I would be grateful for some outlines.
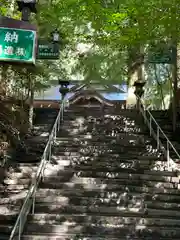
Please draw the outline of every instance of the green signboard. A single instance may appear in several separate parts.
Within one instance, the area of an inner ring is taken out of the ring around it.
[[[0,61],[15,61],[20,62],[35,63],[35,51],[36,43],[35,45],[36,37],[36,32],[32,30],[19,29],[13,28],[6,28],[0,27]]]
[[[173,49],[172,47],[168,47],[167,45],[158,46],[158,45],[155,47],[150,48],[150,50],[148,56],[148,61],[149,63],[162,64],[172,64],[174,62]]]
[[[59,58],[59,46],[56,44],[51,43],[46,41],[40,40],[38,43],[38,47],[37,58],[40,59],[54,59],[54,60]]]

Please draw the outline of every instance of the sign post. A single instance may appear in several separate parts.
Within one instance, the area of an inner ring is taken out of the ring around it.
[[[37,59],[47,59],[52,60],[50,59],[54,60],[59,59],[59,45],[56,46],[58,47],[55,47],[56,45],[53,43],[46,41],[40,40],[38,43]]]
[[[36,31],[23,29],[10,28],[6,28],[0,27],[0,61],[13,62],[20,62],[31,63],[35,64],[35,60],[36,40]]]
[[[154,47],[150,48],[150,50],[148,56],[148,61],[149,63],[160,64],[173,64],[174,60],[173,47],[171,46],[165,45],[167,44],[161,44],[163,45],[158,45]]]

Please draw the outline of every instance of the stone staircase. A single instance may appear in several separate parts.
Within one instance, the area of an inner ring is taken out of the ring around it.
[[[54,146],[51,162],[47,164],[44,177],[37,192],[36,197],[35,214],[29,214],[27,223],[24,230],[22,239],[29,240],[105,240],[109,239],[114,240],[165,240],[180,239],[180,219],[179,204],[180,200],[179,187],[179,180],[176,173],[170,172],[167,169],[166,160],[160,152],[156,150],[156,142],[148,136],[148,132],[146,127],[142,126],[142,120],[139,114],[134,110],[123,110],[119,111],[110,109],[105,109],[105,115],[102,116],[98,108],[88,109],[75,107],[66,111],[63,126],[59,133]],[[17,180],[15,188],[28,189],[28,181],[23,182]],[[11,223],[9,227],[0,224],[0,232],[6,228],[7,235],[11,229]],[[6,223],[8,223],[8,216],[6,216]]]
[[[34,175],[36,171],[44,150],[44,148],[48,139],[49,133],[53,125],[57,115],[58,111],[53,109],[36,109],[35,112],[34,127],[33,134],[32,134],[24,139],[24,144],[26,145],[27,151],[21,148],[17,149],[12,160],[8,162],[7,170],[4,171],[4,175],[2,180],[0,183],[0,240],[4,239],[8,239],[9,234],[12,228],[15,223],[18,213],[27,193],[29,187],[31,183],[31,180]]]

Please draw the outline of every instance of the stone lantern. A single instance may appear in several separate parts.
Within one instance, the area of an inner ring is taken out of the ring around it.
[[[36,0],[17,0],[18,9],[21,13],[22,11],[22,19],[23,21],[27,21],[28,22],[32,11],[32,13],[37,13],[36,4]]]
[[[68,89],[69,83],[69,81],[67,81],[59,80],[59,86],[60,84],[59,92],[61,93],[62,99],[63,100],[68,92],[69,92],[69,87]]]
[[[136,81],[133,86],[135,87],[135,89],[134,94],[139,98],[141,98],[144,93],[144,89],[143,88],[145,84],[145,82],[142,82]]]
[[[134,95],[135,94],[137,98],[137,108],[139,111],[140,107],[140,100],[144,93],[144,89],[143,88],[145,84],[145,82],[136,81],[133,86],[135,87]]]

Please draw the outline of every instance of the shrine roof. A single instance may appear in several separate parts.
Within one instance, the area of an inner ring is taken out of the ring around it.
[[[73,89],[73,92],[70,92],[69,92],[66,96],[66,100],[70,98],[78,92],[90,91],[92,95],[93,92],[93,90],[96,95],[96,92],[102,95],[102,97],[103,97],[108,100],[126,100],[127,96],[127,87],[125,86],[116,85],[114,89],[112,87],[111,92],[108,92],[108,87],[104,87],[104,90],[102,85],[96,88],[93,86],[92,85],[89,89],[85,84],[83,85],[76,86],[74,85],[69,85],[69,87],[70,91]],[[35,96],[35,100],[61,100],[61,95],[59,92],[59,86],[54,86],[41,93],[36,93]],[[117,88],[117,92],[116,90]]]

